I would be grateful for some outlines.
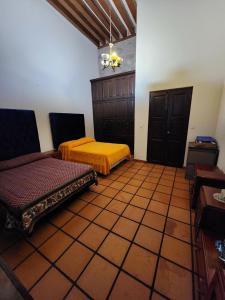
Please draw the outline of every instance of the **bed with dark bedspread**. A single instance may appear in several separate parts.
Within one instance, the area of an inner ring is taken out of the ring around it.
[[[7,109],[1,108],[0,113],[0,210],[2,205],[6,208],[6,227],[19,229],[27,233],[31,233],[34,225],[40,218],[58,206],[63,202],[83,189],[97,182],[96,174],[92,167],[88,165],[63,161],[49,157],[40,152],[40,145],[35,115],[34,111],[28,110]]]
[[[78,192],[85,187],[96,182],[96,174],[92,167],[88,165],[63,161],[52,158],[42,153],[32,153],[9,160],[0,162],[0,200],[7,209],[7,214],[6,227],[20,229],[29,233],[31,232],[36,221],[41,217],[56,207],[72,195]]]

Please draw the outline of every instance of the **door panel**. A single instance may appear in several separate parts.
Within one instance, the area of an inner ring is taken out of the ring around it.
[[[157,162],[163,164],[179,167],[183,166],[184,155],[187,135],[192,93],[192,87],[188,88],[174,89],[150,93],[149,118],[148,148],[148,154],[147,159],[151,162]]]

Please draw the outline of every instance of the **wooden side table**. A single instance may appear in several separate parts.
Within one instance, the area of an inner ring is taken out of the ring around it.
[[[222,190],[220,189],[204,186],[201,187],[201,188],[198,206],[197,206],[195,223],[196,227],[197,234],[200,228],[206,230],[208,230],[215,233],[223,235],[225,239],[225,203],[220,202],[214,199],[213,196],[214,193],[218,193]]]
[[[199,198],[199,194],[201,186],[206,185],[204,186],[209,186],[213,187],[220,188],[220,189],[225,188],[225,175],[218,167],[212,166],[208,166],[196,164],[195,169],[195,179],[193,187],[192,198],[192,208],[195,208]]]

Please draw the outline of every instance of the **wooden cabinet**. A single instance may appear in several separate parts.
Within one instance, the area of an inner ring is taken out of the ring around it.
[[[93,115],[94,121],[95,138],[98,141],[128,144],[133,154],[134,147],[134,116],[135,94],[135,72],[128,72],[117,75],[91,80],[92,88]]]

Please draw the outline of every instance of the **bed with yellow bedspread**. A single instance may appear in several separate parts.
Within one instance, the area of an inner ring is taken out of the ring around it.
[[[89,164],[93,166],[96,171],[105,175],[109,174],[111,169],[116,165],[122,161],[131,157],[130,152],[128,145],[122,144],[106,143],[102,142],[98,142],[93,138],[87,137],[79,139],[66,142],[60,144],[59,149],[62,155],[62,159],[65,160]]]

